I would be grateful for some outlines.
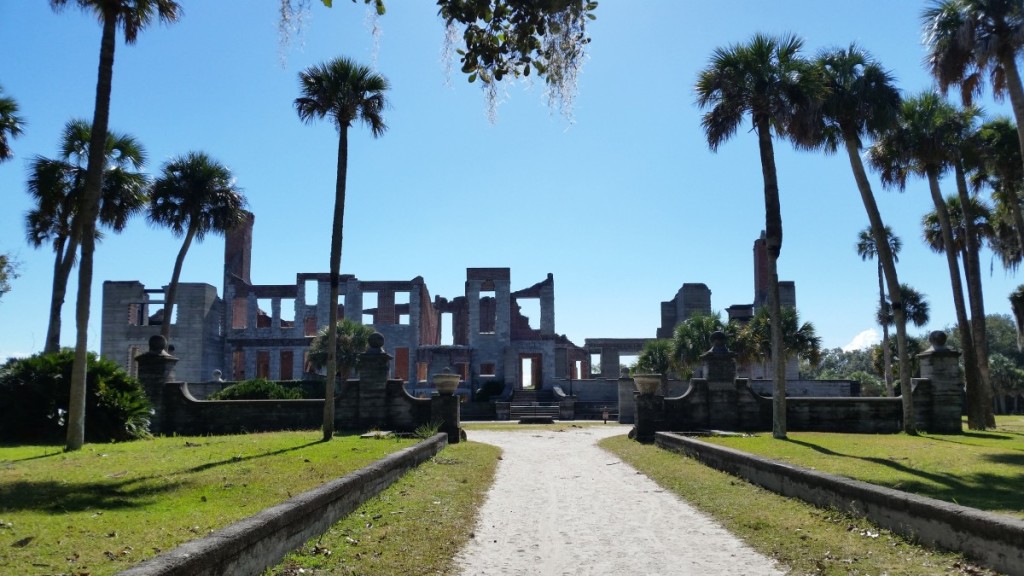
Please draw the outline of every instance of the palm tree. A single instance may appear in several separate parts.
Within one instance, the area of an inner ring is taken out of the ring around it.
[[[963,105],[970,106],[974,97],[982,92],[987,74],[993,95],[1000,100],[1008,94],[1017,124],[1018,147],[1024,158],[1024,91],[1016,59],[1024,47],[1024,3],[1019,0],[933,0],[923,13],[925,44],[929,52],[926,62],[940,89],[945,94],[951,86],[959,86]]]
[[[747,114],[758,137],[764,191],[769,284],[768,303],[772,318],[781,319],[777,265],[782,246],[783,232],[777,175],[774,157],[773,136],[788,137],[798,146],[809,146],[813,114],[825,89],[819,71],[800,55],[803,41],[791,34],[776,38],[757,33],[748,43],[716,49],[707,68],[700,73],[696,86],[698,106],[709,110],[703,115],[702,124],[709,147],[713,151],[735,134]],[[773,413],[773,437],[786,438],[785,405],[785,367],[782,361],[775,365]],[[779,322],[773,322],[772,346],[780,351],[784,344]]]
[[[52,244],[55,255],[49,321],[43,353],[57,352],[60,348],[61,316],[68,281],[81,240],[76,233],[79,229],[78,208],[83,192],[86,168],[85,164],[91,139],[91,127],[86,120],[71,120],[64,126],[59,157],[54,159],[37,156],[31,161],[28,191],[37,204],[26,216],[27,237],[30,244],[37,248],[48,242]],[[148,177],[140,171],[144,167],[146,156],[143,146],[131,135],[109,131],[106,138],[105,163],[99,222],[116,233],[122,232],[131,218],[143,209],[147,200]]]
[[[19,136],[22,132],[23,119],[17,115],[18,109],[17,102],[11,97],[3,95],[4,90],[0,85],[0,162],[3,162],[13,157],[13,153],[9,145],[9,139]]]
[[[632,368],[633,373],[657,374],[660,376],[659,393],[663,397],[668,395],[668,381],[674,366],[672,351],[672,341],[665,339],[653,339],[645,342],[635,364]]]
[[[885,388],[888,395],[893,397],[892,361],[889,343],[889,326],[895,324],[895,314],[890,314],[894,317],[892,322],[881,322],[883,333],[882,341],[884,354],[885,379]],[[865,261],[878,257],[878,245],[875,240],[870,226],[859,233],[856,247],[858,255]],[[906,321],[906,308],[901,295],[896,297],[893,304],[887,303],[883,279],[884,275],[880,257],[878,263],[879,307],[892,311],[898,309],[902,311],[904,326]],[[884,231],[888,248],[894,263],[898,261],[898,255],[901,250],[902,243],[899,237],[895,236],[890,227],[885,225]]]
[[[335,356],[338,368],[338,375],[343,380],[348,378],[351,370],[357,368],[360,355],[368,349],[370,336],[373,332],[372,328],[357,323],[348,319],[342,319],[335,324]],[[310,367],[317,371],[327,367],[331,339],[328,327],[324,327],[314,338],[310,346],[308,360]]]
[[[244,221],[246,201],[230,170],[204,153],[194,151],[168,161],[163,165],[161,176],[157,178],[152,188],[148,218],[152,223],[170,228],[173,234],[184,239],[175,261],[171,279],[166,292],[161,329],[161,335],[169,341],[171,323],[178,284],[183,262],[193,240],[201,243],[207,233],[224,233]]]
[[[92,129],[83,195],[80,207],[81,247],[76,308],[76,335],[75,356],[71,377],[66,451],[79,450],[84,442],[85,400],[88,353],[88,325],[90,310],[96,220],[99,213],[104,163],[104,144],[107,136],[117,27],[122,28],[125,44],[134,44],[140,31],[144,29],[156,18],[168,23],[176,21],[181,10],[175,0],[49,0],[53,10],[59,10],[72,3],[97,16],[102,26],[98,73]]]
[[[896,314],[896,335],[901,385],[909,390],[911,375],[911,362],[906,345],[906,321],[898,289],[900,284],[896,268],[897,258],[889,241],[888,228],[883,221],[864,167],[861,154],[865,138],[874,138],[895,125],[899,114],[901,99],[892,74],[886,70],[866,51],[855,45],[844,48],[832,48],[820,52],[816,61],[828,88],[822,107],[822,122],[818,142],[826,153],[836,152],[840,146],[845,148],[858,189],[869,220],[868,234],[873,238],[874,256],[878,258],[880,289],[883,278],[890,294],[894,296],[893,307]],[[903,400],[904,424],[909,428],[913,423],[912,397],[906,395]],[[887,371],[886,387],[891,395],[892,387],[891,372]],[[888,327],[883,327],[884,338],[887,339]],[[890,366],[891,357],[887,357],[885,365]]]
[[[712,346],[711,335],[717,331],[726,331],[727,327],[718,313],[695,313],[678,324],[673,331],[672,346],[671,350],[673,363],[685,372],[684,377],[689,378],[692,374],[694,368],[700,364],[700,356],[709,351]],[[734,344],[736,338],[729,338],[730,345]]]
[[[928,91],[906,100],[902,104],[900,118],[896,127],[882,135],[869,150],[869,161],[879,172],[882,185],[904,190],[910,174],[926,177],[944,244],[953,246],[953,234],[948,212],[939,187],[939,177],[950,165],[950,142],[959,132],[956,110],[935,93]],[[973,406],[978,412],[973,419],[969,418],[969,427],[984,426],[983,407],[977,406],[982,394],[970,322],[967,314],[956,251],[946,251],[947,260],[959,330],[962,338],[969,407]],[[913,431],[905,428],[909,434]]]
[[[900,286],[901,296],[904,302],[908,322],[919,328],[930,322],[930,306],[923,294],[914,288],[905,283]],[[877,318],[880,324],[891,326],[894,322],[894,318],[891,304],[887,301],[881,303],[876,313]]]
[[[380,137],[387,129],[382,113],[388,104],[384,93],[390,88],[387,80],[367,67],[359,65],[347,58],[340,57],[325,63],[311,67],[300,73],[300,88],[303,95],[295,100],[295,106],[300,119],[308,124],[328,116],[338,130],[339,138],[330,260],[330,302],[337,302],[339,293],[339,278],[342,252],[348,146],[348,130],[354,121],[360,120],[368,126],[373,137]],[[328,441],[334,433],[334,388],[337,375],[336,332],[330,331],[329,338],[326,380],[325,384],[326,396],[323,427],[323,438]],[[328,326],[337,325],[337,306],[330,306]]]
[[[741,328],[738,335],[750,357],[758,357],[766,361],[772,361],[775,366],[785,366],[787,359],[795,356],[806,360],[813,366],[817,366],[821,359],[821,338],[816,334],[816,330],[811,322],[800,323],[798,311],[792,307],[783,307],[780,326],[783,335],[784,343],[782,356],[773,352],[778,349],[771,345],[771,339],[774,327],[774,323],[766,308],[760,307],[748,323]]]
[[[1010,118],[998,117],[981,124],[975,134],[974,142],[979,159],[970,179],[976,192],[984,185],[990,186],[998,211],[1007,213],[1008,232],[1012,232],[1016,255],[1024,254],[1024,214],[1022,214],[1020,192],[1024,182],[1024,171],[1016,126]]]

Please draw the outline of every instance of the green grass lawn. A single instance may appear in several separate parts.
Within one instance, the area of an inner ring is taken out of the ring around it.
[[[448,446],[439,454],[410,472],[376,497],[368,501],[359,509],[337,523],[321,537],[310,541],[300,550],[288,556],[271,574],[293,576],[304,574],[387,575],[453,574],[455,555],[471,537],[478,511],[493,480],[500,452],[497,447],[470,441]]]
[[[981,432],[967,431],[954,435],[870,435],[791,432],[787,440],[777,441],[768,433],[744,437],[709,437],[702,440],[801,466],[979,509],[1024,517],[1024,416],[999,416],[996,429]]]
[[[340,436],[324,444],[319,430],[230,436],[164,438],[116,444],[87,444],[80,452],[66,453],[56,446],[0,446],[0,574],[110,574],[255,513],[299,493],[376,461],[388,454],[414,444],[416,440],[360,439],[355,436]]]
[[[662,486],[709,515],[760,552],[779,561],[794,575],[885,575],[892,576],[983,575],[992,573],[972,565],[959,555],[931,550],[911,543],[866,521],[835,510],[820,509],[795,499],[786,498],[705,466],[697,461],[650,445],[641,444],[620,435],[601,441],[600,445],[621,458]],[[818,461],[830,458],[816,452]],[[881,436],[877,439],[891,439],[895,436]],[[851,435],[835,435],[846,439]]]

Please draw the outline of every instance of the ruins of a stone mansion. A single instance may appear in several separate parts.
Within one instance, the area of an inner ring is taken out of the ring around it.
[[[392,358],[389,377],[405,381],[409,392],[428,387],[434,376],[447,369],[458,374],[471,391],[490,381],[511,385],[511,389],[549,390],[579,380],[616,380],[623,357],[637,355],[647,338],[592,338],[580,346],[555,331],[554,275],[522,289],[513,290],[509,268],[467,268],[464,293],[453,298],[431,295],[423,278],[393,281],[362,280],[352,275],[342,275],[337,316],[371,326],[385,337],[385,350]],[[184,382],[209,382],[218,370],[227,381],[263,377],[275,380],[294,380],[312,377],[306,358],[311,339],[329,323],[330,290],[328,273],[296,273],[294,284],[254,285],[250,278],[254,216],[250,214],[245,223],[226,235],[223,292],[207,283],[180,283],[169,340],[178,361],[175,377]],[[146,350],[149,337],[159,333],[163,321],[164,288],[148,288],[138,281],[105,281],[103,291],[101,355],[136,371],[134,358]],[[710,291],[706,285],[685,283],[671,300],[661,303],[661,324],[656,337],[670,337],[674,326],[696,312],[711,312]],[[763,238],[754,242],[755,283],[754,303],[727,307],[729,318],[745,322],[766,299],[767,279]],[[796,305],[793,282],[781,283],[783,305]],[[539,310],[539,318],[528,318],[522,309]],[[791,378],[797,377],[795,360],[790,365]],[[752,371],[771,370],[766,366],[748,368]],[[442,327],[451,332],[442,338]],[[755,379],[764,375],[749,373]]]

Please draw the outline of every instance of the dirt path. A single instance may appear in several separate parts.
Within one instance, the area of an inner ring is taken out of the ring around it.
[[[470,440],[496,445],[503,449],[503,459],[499,464],[496,480],[481,511],[474,538],[458,557],[463,576],[526,575],[743,575],[776,575],[785,574],[769,559],[755,552],[727,531],[608,452],[596,447],[597,440],[629,431],[627,426],[611,425],[568,429],[564,432],[546,431],[468,431]]]

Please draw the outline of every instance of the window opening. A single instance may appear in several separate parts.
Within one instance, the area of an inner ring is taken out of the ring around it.
[[[269,378],[270,353],[269,350],[257,350],[256,367],[256,378]]]
[[[540,306],[540,300],[537,298],[522,298],[516,300],[520,308],[520,314],[526,318],[529,328],[533,330],[539,330],[540,326],[540,317],[541,313]]]
[[[491,377],[495,376],[496,364],[494,363],[481,363],[480,374],[483,378],[484,376]]]
[[[272,321],[272,299],[261,298],[257,300],[257,328],[270,328]]]
[[[495,334],[497,313],[496,304],[496,293],[492,290],[481,290],[479,303],[480,313],[480,321],[479,332],[482,334]]]
[[[441,333],[440,344],[446,346],[454,344],[453,314],[449,312],[445,312],[440,314]]]
[[[240,381],[245,379],[245,355],[243,350],[235,350],[233,353],[233,367],[232,372],[234,381]]]
[[[238,297],[233,299],[232,308],[232,329],[243,329],[247,328],[247,298]]]
[[[378,293],[374,291],[363,292],[363,305],[362,324],[367,325],[371,325],[376,323],[376,319],[378,303]]]
[[[280,300],[280,319],[282,328],[293,328],[295,324],[296,310],[296,299],[292,298],[285,298]]]
[[[294,351],[290,350],[280,350],[280,380],[294,380]]]
[[[318,280],[308,279],[305,280],[303,285],[304,293],[304,300],[306,305],[313,306],[317,305],[318,301],[318,291],[319,285]]]

